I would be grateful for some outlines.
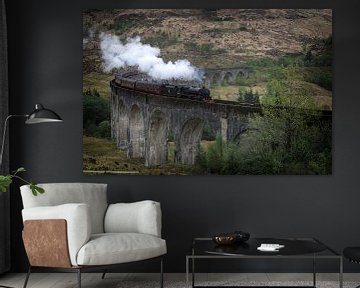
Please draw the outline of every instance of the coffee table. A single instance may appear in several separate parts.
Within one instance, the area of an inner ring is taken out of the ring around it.
[[[195,260],[208,259],[208,260],[227,259],[237,259],[241,260],[248,259],[256,259],[260,260],[273,259],[293,259],[297,260],[308,259],[312,259],[313,279],[313,285],[309,286],[292,286],[295,287],[311,287],[316,288],[316,260],[324,259],[335,260],[339,261],[339,287],[343,288],[343,260],[342,255],[338,254],[337,252],[315,238],[249,238],[248,242],[225,246],[221,246],[214,243],[211,238],[194,238],[192,243],[191,254],[186,256],[186,288],[190,285],[189,281],[190,267],[192,276],[191,287],[205,287],[203,286],[195,285]],[[264,252],[256,249],[263,243],[270,243],[284,245],[284,247],[275,252]],[[249,287],[247,286],[230,286],[232,287]],[[230,287],[228,286],[221,286],[224,287]]]

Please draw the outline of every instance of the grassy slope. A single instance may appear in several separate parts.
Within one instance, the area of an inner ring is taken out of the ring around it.
[[[145,175],[182,175],[191,174],[192,168],[185,165],[176,165],[172,163],[173,159],[174,144],[169,142],[169,163],[153,168],[148,168],[144,166],[144,159],[128,159],[125,151],[119,150],[114,143],[110,140],[84,136],[83,139],[83,171],[105,171],[105,174],[120,174],[122,173],[127,174],[131,173]],[[85,174],[95,174],[91,172],[85,172]]]
[[[92,73],[84,74],[83,77],[83,91],[91,90],[95,89],[99,92],[102,97],[109,97],[110,95],[110,89],[109,84],[110,80],[112,80],[114,76],[97,72],[90,72]]]
[[[239,93],[239,89],[242,88],[248,90],[252,89],[251,90],[255,93],[257,93],[261,96],[265,94],[266,90],[266,83],[255,83],[257,84],[247,85],[233,85],[219,86],[215,86],[211,88],[211,96],[215,99],[231,101],[238,101]]]

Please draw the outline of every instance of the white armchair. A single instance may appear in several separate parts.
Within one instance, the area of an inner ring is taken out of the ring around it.
[[[81,288],[81,271],[105,270],[122,263],[144,260],[152,258],[159,257],[161,264],[160,283],[163,288],[163,280],[162,257],[167,252],[166,241],[161,238],[161,212],[160,203],[148,200],[134,203],[107,204],[107,184],[81,183],[55,183],[38,185],[45,189],[45,194],[33,196],[28,185],[20,187],[24,207],[22,214],[24,223],[23,238],[25,248],[30,264],[29,270],[24,284],[25,288],[32,270],[37,267],[53,268],[62,271],[78,272],[78,287]]]

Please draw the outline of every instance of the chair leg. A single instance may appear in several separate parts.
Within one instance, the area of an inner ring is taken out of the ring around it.
[[[104,270],[103,274],[102,275],[101,279],[104,279],[107,272],[107,270]]]
[[[77,276],[78,288],[81,288],[81,269],[77,269]]]
[[[161,257],[160,264],[160,287],[163,288],[164,286],[163,282],[164,282],[163,263],[163,257]]]
[[[31,265],[30,265],[27,273],[23,287],[24,288],[28,287],[27,286],[28,281],[31,273]]]

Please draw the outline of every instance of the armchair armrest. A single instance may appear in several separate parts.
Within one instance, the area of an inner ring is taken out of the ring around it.
[[[24,223],[24,228],[22,232],[22,236],[26,252],[31,266],[52,267],[59,267],[68,268],[72,267],[69,255],[67,236],[67,224],[65,219],[45,219],[43,220],[26,220]],[[42,241],[36,241],[40,235]]]
[[[123,232],[132,233],[140,233],[153,235],[161,238],[161,210],[160,203],[154,201],[146,200],[138,202],[130,203],[123,203],[113,204],[109,205],[108,209],[105,216],[104,228],[106,233],[119,233]]]
[[[47,206],[28,208],[22,210],[23,221],[32,220],[61,219],[66,220],[66,228],[68,248],[71,264],[77,266],[76,257],[79,250],[89,239],[91,234],[91,226],[89,209],[88,205],[80,203],[81,204],[70,203],[72,204],[67,204],[55,206]],[[41,235],[33,235],[33,241],[38,241],[41,239]]]

